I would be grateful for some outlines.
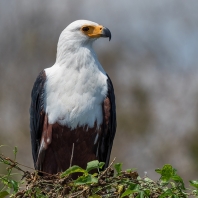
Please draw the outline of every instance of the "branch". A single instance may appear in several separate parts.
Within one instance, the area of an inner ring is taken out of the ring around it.
[[[116,156],[111,163],[106,169],[103,173],[102,171],[102,173],[98,179],[98,181],[104,176],[111,167],[113,164],[116,158]]]

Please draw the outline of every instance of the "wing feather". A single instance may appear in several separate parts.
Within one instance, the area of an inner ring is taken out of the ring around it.
[[[105,162],[105,166],[104,168],[108,167],[111,152],[116,131],[117,124],[116,121],[116,108],[114,90],[113,85],[108,75],[107,74],[108,80],[107,78],[108,91],[107,96],[104,102],[103,103],[103,110],[104,116],[103,114],[104,119],[103,124],[104,130],[101,139],[100,148],[99,161],[104,162]],[[105,107],[108,106],[109,104],[109,107]]]
[[[42,133],[43,126],[45,114],[44,109],[44,87],[46,79],[46,75],[44,70],[42,71],[41,71],[34,84],[31,95],[30,117],[30,130],[31,136],[32,152],[34,163],[35,168],[38,155],[38,153],[40,145],[40,141]]]

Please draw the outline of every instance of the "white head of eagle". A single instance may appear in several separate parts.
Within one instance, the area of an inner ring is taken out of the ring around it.
[[[113,87],[110,79],[99,62],[95,53],[92,47],[93,42],[100,37],[107,37],[111,40],[111,33],[109,29],[94,22],[83,20],[79,20],[72,23],[65,28],[61,34],[58,43],[56,60],[54,66],[44,69],[37,78],[32,91],[32,98],[30,110],[30,122],[32,146],[32,150],[35,168],[50,173],[56,173],[65,170],[69,165],[69,160],[73,143],[75,146],[73,164],[80,165],[85,168],[87,162],[94,159],[97,159],[104,162],[108,165],[111,150],[116,128],[115,99]]]
[[[108,28],[104,27],[103,26],[93,22],[85,20],[77,20],[66,27],[61,34],[59,39],[57,51],[57,62],[61,61],[62,62],[64,58],[64,53],[73,53],[77,51],[82,47],[86,47],[90,48],[92,47],[92,43],[97,39],[101,37],[109,37],[109,41],[111,38],[111,33]]]

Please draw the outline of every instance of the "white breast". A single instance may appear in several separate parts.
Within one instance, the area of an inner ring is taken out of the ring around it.
[[[93,128],[95,121],[99,127],[103,120],[102,104],[107,94],[107,78],[106,74],[100,64],[92,57],[88,57],[88,60],[82,59],[79,60],[75,59],[68,60],[68,67],[61,66],[58,64],[56,64],[50,68],[45,69],[46,74],[45,93],[45,110],[48,115],[48,120],[50,124],[56,123],[57,122],[62,125],[67,126],[73,129],[79,126],[83,126],[87,125]]]

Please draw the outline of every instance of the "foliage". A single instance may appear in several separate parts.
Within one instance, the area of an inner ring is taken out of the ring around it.
[[[12,172],[13,168],[15,165],[17,150],[16,146],[13,151],[14,155],[14,160],[8,159],[10,158],[5,158],[1,153],[0,158],[0,164],[4,163],[2,164],[8,165],[7,170],[6,168],[7,174],[3,175],[0,174],[0,183],[2,187],[1,186],[0,193],[0,198],[6,197],[6,196],[11,194],[11,192],[16,193],[19,191],[19,187],[21,183],[22,185],[22,181],[15,181],[13,178],[13,174]],[[12,166],[10,166],[11,164],[12,161]],[[20,167],[19,170],[21,170]],[[2,147],[1,145],[0,147]]]
[[[87,163],[86,170],[80,167],[75,165],[63,172],[55,175],[45,174],[45,176],[39,176],[37,172],[32,173],[23,171],[19,166],[16,160],[17,147],[14,150],[14,161],[6,157],[2,154],[0,154],[0,162],[7,165],[7,174],[0,176],[0,182],[3,186],[0,190],[0,198],[3,198],[7,196],[20,198],[31,197],[41,198],[56,197],[71,197],[69,198],[78,197],[101,198],[109,197],[130,198],[134,197],[139,198],[162,198],[166,197],[171,198],[175,198],[198,197],[198,181],[190,181],[191,189],[186,189],[182,178],[177,174],[177,170],[168,164],[164,165],[161,169],[156,169],[156,172],[160,174],[160,179],[156,182],[146,177],[141,178],[135,170],[129,169],[123,172],[121,163],[116,163],[112,169],[114,159],[108,168],[103,171],[102,170],[104,163],[97,160],[92,161]],[[13,169],[17,169],[23,172],[23,179],[20,181],[16,181],[12,179],[12,173]],[[21,189],[23,182],[26,184],[26,188]]]

